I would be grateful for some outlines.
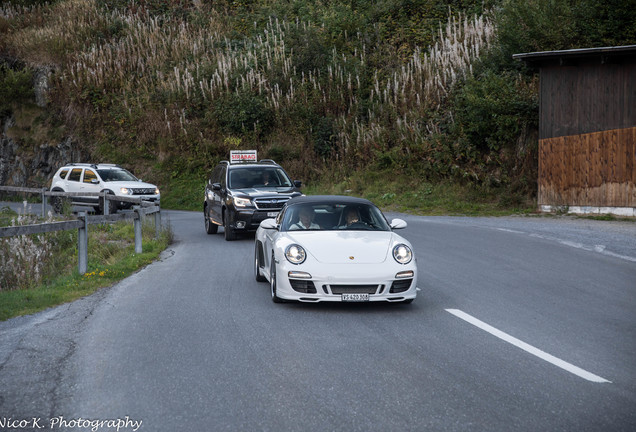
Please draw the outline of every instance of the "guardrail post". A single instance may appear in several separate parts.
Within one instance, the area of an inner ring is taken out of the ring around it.
[[[160,237],[161,229],[161,212],[159,206],[156,206],[156,210],[158,210],[154,213],[155,223],[155,238],[159,238]]]
[[[107,191],[103,191],[103,215],[109,215],[110,205],[109,200],[107,200],[107,195],[108,195]]]
[[[47,190],[46,188],[42,188],[41,194],[42,210],[42,218],[45,219],[46,217],[46,196],[45,194]]]
[[[135,243],[135,253],[142,254],[142,222],[141,217],[140,206],[132,206],[135,213],[134,223]]]
[[[86,216],[86,212],[80,212],[78,218],[78,219],[83,221],[84,223],[82,227],[78,228],[78,270],[80,275],[84,275],[87,271],[88,251],[88,234],[87,230],[88,226],[88,221]]]

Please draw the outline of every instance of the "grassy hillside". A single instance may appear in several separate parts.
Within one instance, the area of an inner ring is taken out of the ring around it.
[[[228,1],[142,0],[136,1],[60,0],[44,4],[37,0],[7,1],[0,8],[0,54],[8,60],[0,69],[0,99],[5,111],[32,100],[28,87],[16,86],[43,64],[53,69],[46,122],[76,137],[91,160],[121,163],[164,188],[164,204],[198,209],[206,174],[232,148],[257,148],[260,156],[276,159],[313,191],[346,192],[379,197],[384,205],[428,210],[436,198],[453,197],[507,209],[531,206],[536,189],[537,76],[510,58],[516,52],[636,43],[636,9],[626,1],[558,0],[444,0],[250,0]],[[440,210],[463,212],[440,203]]]

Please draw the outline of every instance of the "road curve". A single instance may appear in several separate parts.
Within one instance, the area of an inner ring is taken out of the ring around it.
[[[253,237],[226,243],[221,234],[206,236],[200,213],[166,211],[177,241],[158,261],[120,283],[85,300],[86,306],[63,306],[36,316],[0,323],[0,341],[13,341],[13,350],[0,351],[0,372],[28,373],[15,366],[34,336],[60,339],[55,375],[47,396],[34,405],[23,396],[18,407],[7,399],[27,392],[16,387],[17,378],[7,379],[0,411],[52,419],[130,419],[143,421],[139,430],[158,431],[193,430],[228,431],[262,430],[285,431],[323,430],[346,431],[427,430],[529,430],[633,430],[636,423],[636,312],[636,261],[636,230],[630,222],[581,228],[530,218],[433,218],[401,215],[410,225],[401,233],[413,243],[418,261],[420,295],[412,305],[338,304],[272,304],[267,285],[253,281]],[[23,327],[32,329],[30,335],[17,336]]]

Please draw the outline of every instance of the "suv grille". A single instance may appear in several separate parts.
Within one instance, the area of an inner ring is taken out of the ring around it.
[[[257,209],[262,210],[260,209],[267,210],[278,210],[282,209],[283,205],[291,198],[286,197],[284,198],[257,198],[253,201]]]
[[[155,189],[153,188],[131,188],[133,196],[134,195],[154,195],[155,193]]]
[[[347,293],[364,294],[362,293],[372,294],[376,294],[378,288],[383,286],[375,285],[330,285],[331,290],[332,294],[337,295]]]

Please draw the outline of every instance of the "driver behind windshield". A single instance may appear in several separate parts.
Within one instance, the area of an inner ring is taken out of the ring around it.
[[[290,230],[301,230],[316,229],[320,229],[319,225],[313,222],[314,216],[314,212],[313,208],[307,206],[303,206],[299,211],[299,221],[294,224],[290,226]]]

